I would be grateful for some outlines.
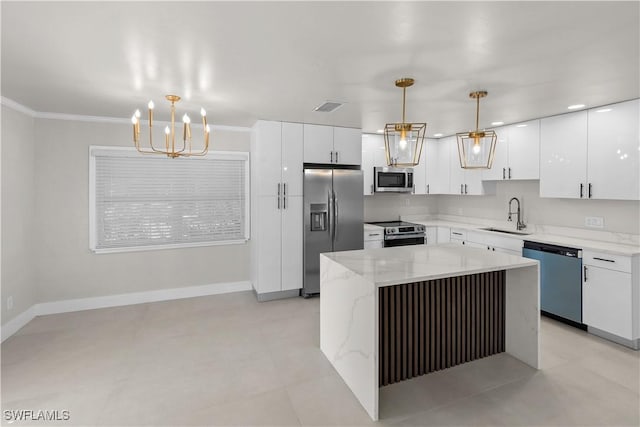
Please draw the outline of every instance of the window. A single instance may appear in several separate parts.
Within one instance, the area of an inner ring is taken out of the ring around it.
[[[245,152],[211,152],[203,157],[179,158],[172,159],[162,156],[142,155],[132,148],[91,146],[90,151],[90,249],[97,253],[101,253],[238,243],[245,243],[249,235],[249,155]]]

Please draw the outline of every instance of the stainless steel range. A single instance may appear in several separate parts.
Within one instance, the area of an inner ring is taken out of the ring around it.
[[[381,222],[371,222],[368,224],[384,227],[384,240],[383,247],[388,247],[423,244],[425,243],[425,226],[417,224],[401,221],[385,221]]]

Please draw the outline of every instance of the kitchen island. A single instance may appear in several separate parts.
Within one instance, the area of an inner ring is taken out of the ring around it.
[[[538,262],[530,259],[452,244],[431,246],[422,245],[328,253],[321,254],[320,314],[320,345],[323,352],[373,420],[378,420],[379,387],[505,351],[512,356],[537,369],[539,365],[539,285]]]

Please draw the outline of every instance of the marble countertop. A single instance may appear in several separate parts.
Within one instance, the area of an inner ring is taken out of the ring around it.
[[[435,246],[421,245],[406,246],[326,253],[320,254],[342,265],[351,271],[380,286],[387,286],[406,283],[485,272],[510,269],[537,265],[538,261],[508,254],[487,251],[483,249],[466,247],[456,244],[444,244]]]
[[[629,256],[640,255],[640,246],[636,245],[618,243],[567,236],[552,234],[545,232],[532,231],[532,234],[524,235],[516,235],[489,231],[481,229],[488,226],[485,225],[473,224],[434,219],[435,220],[415,220],[411,219],[407,221],[427,226],[437,226],[464,229],[476,232],[488,233],[495,236],[553,244],[590,250],[606,253]]]

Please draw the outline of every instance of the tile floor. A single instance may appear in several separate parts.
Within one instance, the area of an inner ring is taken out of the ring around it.
[[[244,425],[296,426],[301,425],[357,426],[374,424],[319,350],[319,299],[291,299],[258,303],[251,292],[238,293],[39,317],[1,344],[2,425],[7,425],[4,410],[70,410],[70,420],[50,423],[35,422],[31,425]],[[444,426],[484,425],[489,426],[638,426],[640,422],[639,396],[640,354],[543,317],[541,338],[542,370],[536,371],[504,353],[381,389],[381,425]]]

